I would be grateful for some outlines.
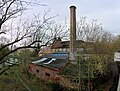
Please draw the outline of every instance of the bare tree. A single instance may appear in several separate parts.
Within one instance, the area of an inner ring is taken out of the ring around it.
[[[87,90],[88,91],[92,91],[89,89],[93,89],[91,87],[92,83],[91,85],[91,79],[92,79],[97,76],[93,74],[96,72],[96,74],[104,74],[105,72],[105,68],[106,70],[107,65],[112,58],[113,60],[113,54],[114,52],[112,48],[113,48],[112,45],[113,47],[114,38],[115,38],[113,34],[112,34],[107,31],[106,32],[102,26],[102,24],[97,22],[97,20],[92,20],[92,22],[88,22],[86,17],[82,17],[77,23],[77,39],[79,40],[83,40],[88,44],[84,45],[84,51],[82,53],[78,52],[79,53],[80,53],[77,59],[78,59],[78,69],[79,85],[82,80],[80,79],[86,76],[87,78],[88,84],[84,85],[84,87],[88,85]]]
[[[19,21],[19,26],[17,26],[17,27],[13,29],[18,32],[12,34],[15,34],[12,36],[12,40],[10,40],[6,43],[5,41],[4,44],[4,45],[0,47],[0,52],[1,52],[6,48],[12,48],[10,49],[6,52],[5,53],[5,54],[0,56],[0,63],[4,62],[4,58],[5,58],[12,53],[13,53],[20,49],[27,48],[32,48],[36,49],[35,48],[39,49],[43,46],[46,46],[52,43],[51,41],[53,41],[54,37],[60,37],[62,38],[67,36],[68,34],[67,27],[66,23],[62,25],[61,24],[59,25],[54,22],[52,18],[54,17],[52,17],[46,18],[44,15],[43,20],[40,20],[39,17],[35,17],[31,22],[27,20],[28,21],[22,22],[21,20],[21,24]],[[5,72],[4,71],[0,72],[1,73]],[[3,36],[7,35],[7,32],[6,34]],[[9,35],[9,34],[8,32],[8,37]],[[39,44],[39,46],[36,45]],[[7,31],[9,32],[10,32],[11,31]]]
[[[102,26],[102,23],[97,22],[97,20],[92,20],[92,22],[88,22],[86,17],[81,17],[80,21],[78,21],[77,26],[77,38],[81,40],[83,40],[89,42],[102,42],[103,43],[104,42],[109,43],[113,41],[114,39],[114,38],[113,34],[109,33],[109,32],[104,30]]]
[[[11,48],[11,49],[4,54],[5,55],[0,56],[0,63],[2,63],[4,58],[10,54],[22,48],[35,48],[34,44],[37,42],[42,42],[39,40],[35,40],[30,42],[25,46],[26,45],[22,45],[22,42],[28,39],[39,30],[37,28],[36,26],[38,26],[35,22],[36,22],[35,20],[31,21],[28,21],[29,19],[25,21],[22,21],[21,16],[25,10],[28,10],[29,6],[39,5],[44,6],[45,6],[45,5],[37,3],[38,2],[32,2],[32,0],[24,1],[26,0],[0,0],[0,37],[2,40],[1,39],[0,44],[2,44],[2,46],[0,46],[0,51],[1,53],[4,49],[12,47]],[[41,22],[39,26],[40,26],[42,26],[42,27],[39,28],[42,28],[44,26],[43,25],[47,24],[47,22],[52,18],[45,18],[45,16],[42,22]],[[18,20],[16,19],[21,18]],[[18,22],[16,25],[17,20]]]
[[[8,20],[12,18],[18,17],[17,16],[22,14],[22,12],[27,8],[23,6],[23,2],[19,0],[3,0],[1,1],[0,2],[0,13],[1,17],[0,22],[0,28],[1,30],[1,26]],[[2,32],[1,31],[1,33],[2,33]]]
[[[12,18],[17,18],[15,17],[21,16],[21,15],[24,11],[28,9],[29,6],[36,5],[47,6],[43,4],[40,4],[34,1],[35,2],[30,2],[33,0],[24,1],[26,0],[1,0],[0,3],[0,28],[1,30],[1,26],[8,20]],[[3,33],[5,32],[0,32],[0,34]]]
[[[53,18],[57,16],[53,16],[53,17],[48,16],[49,11],[45,12],[45,13],[42,18],[40,15],[33,16],[35,17],[32,19],[26,18],[28,19],[22,19],[22,15],[24,11],[28,10],[29,6],[31,6],[29,7],[36,5],[45,6],[47,5],[40,4],[35,2],[31,2],[30,0],[27,1],[23,0],[4,0],[0,1],[0,40],[1,38],[0,44],[3,46],[0,46],[0,55],[1,53],[0,59],[0,63],[6,62],[5,61],[4,59],[12,53],[13,53],[20,49],[27,48],[38,48],[40,49],[41,47],[46,45],[50,43],[50,41],[52,41],[54,37],[63,37],[67,34],[65,30],[67,28],[67,24],[65,22],[65,25],[59,24],[61,25],[56,24],[53,19]],[[4,70],[0,71],[0,74],[4,73],[5,71],[9,69],[9,68],[2,69]],[[4,52],[4,53],[2,52],[6,49],[9,49]],[[39,43],[39,47],[38,45]]]

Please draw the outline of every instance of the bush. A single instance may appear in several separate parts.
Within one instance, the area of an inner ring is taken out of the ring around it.
[[[62,85],[61,85],[58,83],[51,83],[51,85],[52,91],[63,91],[63,89]]]

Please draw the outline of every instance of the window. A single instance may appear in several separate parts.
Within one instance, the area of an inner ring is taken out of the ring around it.
[[[49,73],[45,73],[45,76],[50,77],[50,74]]]
[[[66,48],[63,48],[63,51],[66,52]]]
[[[69,52],[69,48],[67,48],[68,53]]]
[[[59,51],[61,52],[62,50],[60,47]]]
[[[53,52],[56,52],[56,49],[53,49]]]
[[[30,69],[31,69],[30,65],[29,68]]]
[[[40,70],[36,69],[36,72],[39,73],[39,71]]]

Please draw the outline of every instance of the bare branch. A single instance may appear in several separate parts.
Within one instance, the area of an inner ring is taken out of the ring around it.
[[[37,42],[42,42],[40,41],[33,41],[33,42],[26,46],[24,46],[18,47],[8,52],[3,56],[0,58],[0,63],[4,62],[2,61],[5,57],[14,52],[20,49],[27,48],[39,48],[35,46],[31,46]],[[41,46],[40,45],[40,47],[41,47]]]
[[[4,32],[0,32],[0,34],[7,34]]]
[[[47,6],[47,5],[34,2],[22,1],[22,0],[20,1],[31,5],[38,5],[43,6]]]
[[[6,16],[10,7],[15,1],[16,0],[11,1],[11,2],[6,9],[5,13],[2,17],[2,21],[5,22],[6,18]]]

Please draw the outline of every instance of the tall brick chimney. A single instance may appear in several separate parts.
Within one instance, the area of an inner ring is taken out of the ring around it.
[[[70,51],[69,60],[73,61],[74,59],[75,61],[76,47],[76,7],[74,6],[70,6]]]

